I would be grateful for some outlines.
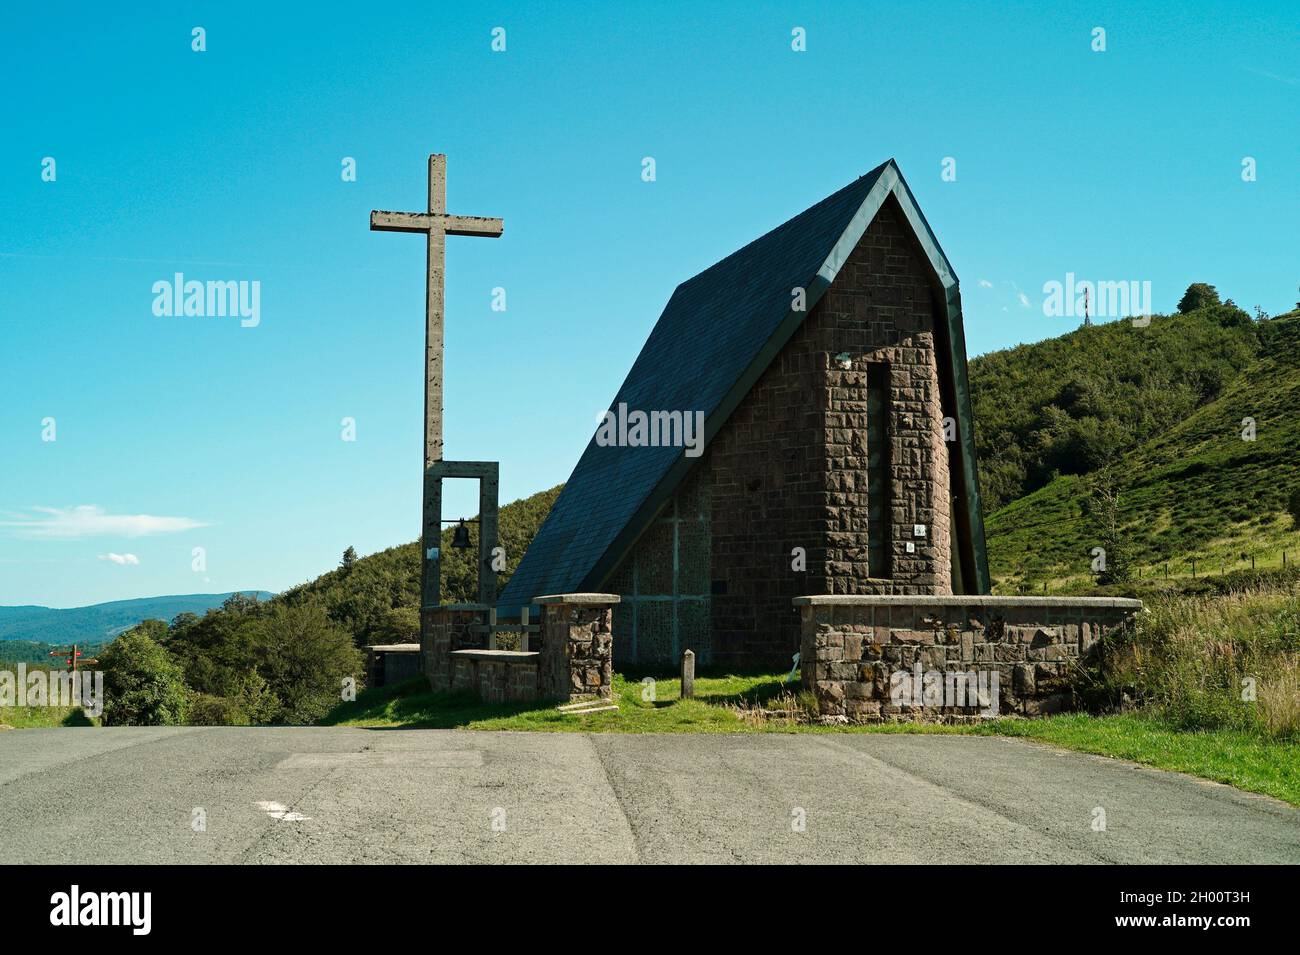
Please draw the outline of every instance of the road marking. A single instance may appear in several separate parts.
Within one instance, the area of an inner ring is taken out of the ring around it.
[[[268,814],[271,818],[281,821],[293,822],[306,821],[311,818],[292,810],[280,803],[273,801],[257,801],[256,806]]]

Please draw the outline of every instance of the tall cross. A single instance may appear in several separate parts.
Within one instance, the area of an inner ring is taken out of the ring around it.
[[[427,237],[425,404],[425,444],[424,463],[426,472],[433,462],[443,459],[442,402],[444,335],[445,235],[500,237],[503,231],[503,219],[449,215],[446,211],[446,155],[434,154],[428,158],[428,213],[409,213],[374,210],[370,216],[370,231],[424,233]]]
[[[441,524],[441,477],[435,473],[436,465],[443,460],[443,383],[445,235],[500,237],[503,231],[503,221],[499,218],[449,215],[446,211],[446,155],[434,154],[428,158],[428,213],[411,213],[374,210],[370,216],[370,231],[424,233],[427,238],[425,396],[423,516],[422,604],[438,603]]]

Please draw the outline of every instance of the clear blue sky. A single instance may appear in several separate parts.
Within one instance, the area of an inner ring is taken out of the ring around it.
[[[74,605],[153,594],[287,587],[333,567],[348,544],[364,554],[417,537],[420,493],[424,239],[367,231],[369,209],[421,210],[428,152],[448,153],[450,212],[505,217],[503,239],[448,239],[446,435],[448,458],[501,460],[502,503],[564,481],[675,285],[893,155],[961,278],[971,354],[1061,334],[1078,321],[1043,317],[1042,283],[1055,279],[1151,280],[1156,311],[1171,310],[1190,281],[1207,280],[1245,307],[1291,308],[1300,282],[1300,20],[1295,3],[881,4],[747,3],[730,4],[323,4],[288,12],[263,3],[155,4],[151,10],[8,4],[0,15],[0,78],[5,89],[0,159],[0,604]],[[181,271],[188,279],[260,281],[261,325],[242,329],[237,319],[155,317],[152,284]],[[473,485],[449,484],[446,517],[475,512]],[[792,28],[807,29],[807,52],[791,51]],[[356,157],[357,182],[341,181],[341,160]],[[356,418],[357,441],[341,441],[341,418]],[[1257,159],[1258,181],[1241,181],[1244,156]],[[194,26],[206,28],[207,52],[190,50]],[[943,157],[956,159],[956,182],[940,181]],[[507,289],[507,312],[490,309],[495,286]],[[644,156],[656,158],[657,181],[641,181]],[[193,547],[206,548],[207,571],[191,570]],[[1106,52],[1091,50],[1093,27],[1106,28]],[[506,52],[490,50],[495,26],[506,28]],[[57,180],[42,182],[42,158],[55,158]],[[41,441],[44,418],[55,418],[57,441]]]

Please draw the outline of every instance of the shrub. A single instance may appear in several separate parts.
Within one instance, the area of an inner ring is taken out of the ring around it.
[[[1188,730],[1235,729],[1277,739],[1300,739],[1300,594],[1286,590],[1152,599],[1134,631],[1104,642],[1098,682],[1105,690],[1093,698],[1104,697],[1112,704],[1125,698],[1148,705],[1173,725]]]
[[[331,621],[322,603],[317,600],[309,600],[292,606],[273,604],[261,622],[257,648],[263,664],[259,668],[280,704],[275,721],[296,724],[313,723],[340,701],[344,678],[356,679],[359,690],[363,675],[363,658],[347,631]]]
[[[209,694],[194,692],[189,699],[186,721],[188,725],[201,726],[210,726],[249,725],[251,721],[249,716],[235,700]]]
[[[173,661],[165,649],[138,628],[122,634],[99,655],[100,667],[104,673],[104,702],[103,721],[105,725],[177,725],[183,723],[186,714],[187,694],[183,681],[181,668]]]
[[[1185,313],[1220,304],[1220,298],[1216,288],[1206,283],[1194,283],[1188,287],[1178,305],[1178,312]]]

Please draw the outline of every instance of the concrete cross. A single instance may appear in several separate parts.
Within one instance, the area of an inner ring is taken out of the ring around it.
[[[423,518],[422,607],[438,605],[441,526],[441,473],[436,469],[443,460],[443,384],[445,235],[500,237],[503,231],[503,219],[449,215],[446,211],[446,155],[434,154],[428,158],[428,213],[410,213],[373,210],[370,216],[370,231],[424,233],[427,238],[425,396]],[[493,526],[490,541],[495,543],[495,530]]]
[[[428,213],[409,213],[374,210],[370,216],[370,231],[424,233],[427,237],[425,443],[424,463],[426,472],[433,462],[443,459],[443,397],[445,235],[501,237],[503,230],[503,220],[499,218],[448,215],[446,211],[446,155],[434,154],[428,158]]]

